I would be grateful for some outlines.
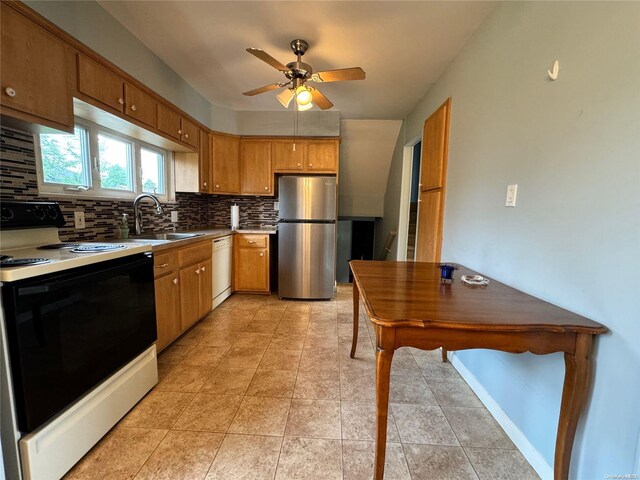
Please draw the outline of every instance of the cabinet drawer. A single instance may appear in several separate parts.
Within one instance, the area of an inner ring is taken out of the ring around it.
[[[263,235],[255,234],[257,235],[247,234],[238,235],[237,241],[240,248],[266,248],[268,244],[268,235]]]
[[[179,266],[182,267],[195,263],[205,261],[211,258],[212,254],[212,245],[210,241],[204,242],[191,247],[187,247],[179,250]]]
[[[178,254],[177,250],[172,252],[156,255],[154,255],[154,275],[156,278],[176,270],[178,267]]]

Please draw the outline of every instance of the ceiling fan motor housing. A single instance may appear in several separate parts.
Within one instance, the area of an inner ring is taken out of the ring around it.
[[[300,61],[287,63],[286,67],[290,70],[287,72],[285,72],[285,76],[290,79],[298,78],[301,79],[307,79],[311,77],[313,70],[310,65]]]

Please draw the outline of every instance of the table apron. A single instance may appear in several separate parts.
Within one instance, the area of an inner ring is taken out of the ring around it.
[[[536,354],[549,354],[555,352],[565,352],[571,355],[575,352],[576,338],[577,334],[573,332],[561,333],[556,332],[534,331],[519,332],[515,331],[481,331],[460,329],[401,327],[392,328],[375,325],[377,348],[382,349],[395,349],[406,346],[428,350],[432,350],[441,347],[450,351],[470,349],[489,349],[515,353],[530,352]]]

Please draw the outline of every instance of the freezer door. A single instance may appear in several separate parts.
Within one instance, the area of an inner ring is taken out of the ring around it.
[[[281,176],[279,182],[279,219],[284,220],[327,220],[331,221],[336,219],[336,177],[289,176]]]
[[[336,225],[332,223],[284,223],[279,226],[278,256],[279,260],[278,278],[279,298],[310,299],[329,299],[334,297],[335,269],[335,245]]]

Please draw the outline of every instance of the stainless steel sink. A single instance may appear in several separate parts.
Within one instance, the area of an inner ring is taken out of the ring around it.
[[[138,239],[151,240],[179,240],[191,238],[200,236],[205,235],[200,233],[150,233],[148,234],[144,234],[131,238],[134,240]]]

